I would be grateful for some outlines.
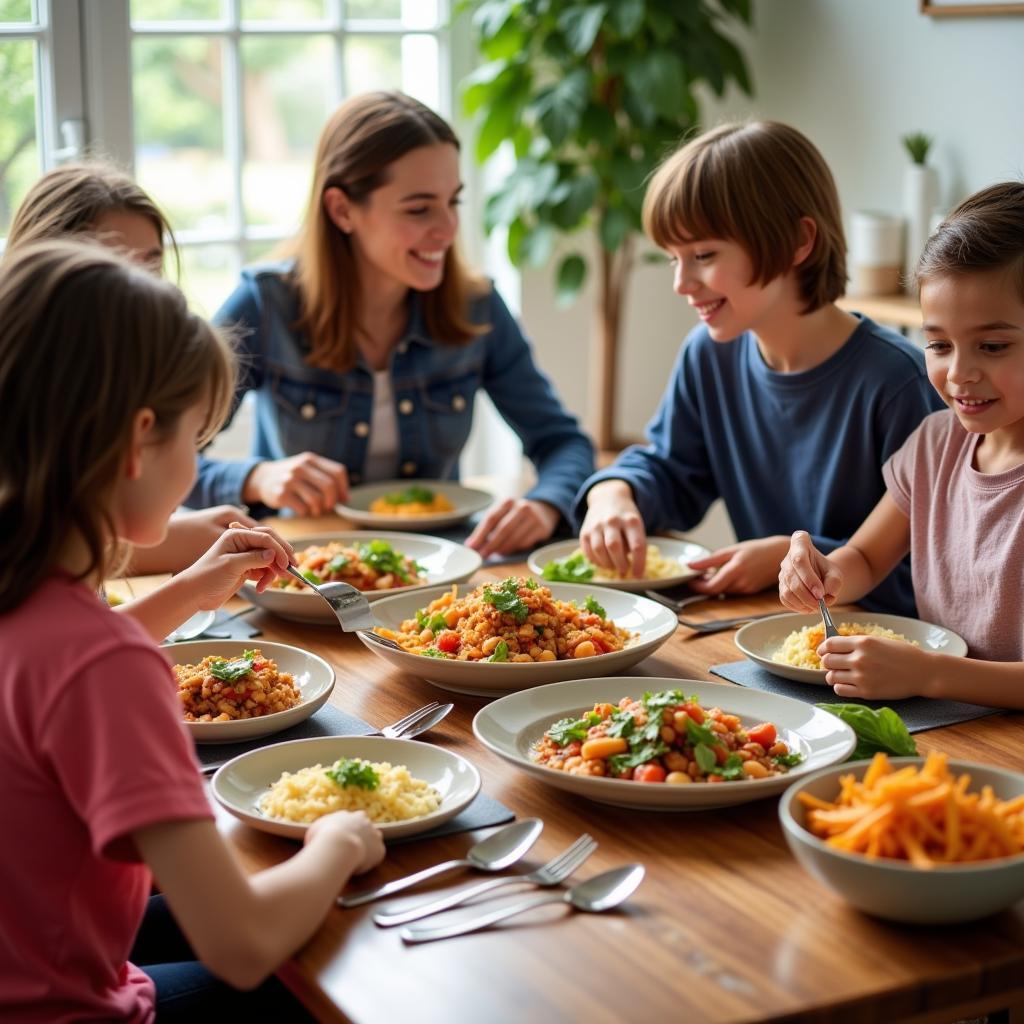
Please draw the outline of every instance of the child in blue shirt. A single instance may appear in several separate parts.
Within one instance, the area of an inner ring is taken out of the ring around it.
[[[660,167],[644,200],[644,226],[651,239],[672,257],[675,291],[695,308],[702,322],[687,338],[660,406],[648,428],[649,445],[629,447],[612,466],[587,479],[574,505],[584,552],[594,563],[643,576],[647,531],[696,527],[715,498],[723,498],[739,540],[690,565],[715,574],[691,585],[704,593],[755,593],[775,583],[793,529],[808,528],[818,549],[829,553],[848,538],[886,490],[880,467],[938,402],[925,374],[923,353],[899,335],[834,305],[846,286],[845,249],[837,190],[820,152],[796,129],[773,121],[721,126],[686,144]],[[866,607],[908,614],[915,612],[908,564],[903,563],[864,600]]]

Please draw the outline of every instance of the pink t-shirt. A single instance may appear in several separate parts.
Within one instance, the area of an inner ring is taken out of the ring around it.
[[[111,612],[86,586],[62,575],[49,578],[18,609],[0,617],[0,927],[0,1020],[21,1022],[112,1021],[150,1022],[154,1016],[154,989],[147,976],[127,960],[151,887],[151,873],[139,859],[129,834],[140,828],[165,821],[212,818],[191,745],[183,727],[170,668],[161,653],[132,618]]]
[[[967,641],[970,657],[992,661],[1024,661],[1024,593],[1021,588],[1024,562],[1024,464],[1004,473],[984,474],[972,467],[980,435],[966,432],[950,409],[930,414],[882,468],[889,494],[910,520],[912,577],[919,618],[953,629]]]

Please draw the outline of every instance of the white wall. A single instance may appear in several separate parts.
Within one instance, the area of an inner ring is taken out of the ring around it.
[[[1024,16],[933,18],[918,12],[918,0],[754,0],[754,31],[737,38],[749,59],[756,93],[752,101],[737,93],[703,106],[705,124],[749,116],[785,120],[805,132],[821,149],[836,177],[845,213],[863,207],[899,212],[902,172],[908,161],[898,138],[907,132],[922,131],[936,138],[930,162],[938,169],[942,202],[948,207],[991,181],[1024,176]],[[671,295],[668,269],[641,266],[632,280],[620,370],[616,428],[619,436],[639,436],[662,391],[680,340],[695,322],[682,301]],[[525,272],[522,283],[522,316],[543,363],[573,411],[586,413],[585,363],[590,320],[588,295],[568,312],[556,309],[549,270]]]

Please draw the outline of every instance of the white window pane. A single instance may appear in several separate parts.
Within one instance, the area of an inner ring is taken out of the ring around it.
[[[329,36],[285,37],[267,38],[256,36],[242,40],[245,118],[245,162],[243,170],[243,192],[246,223],[257,225],[276,225],[290,233],[297,225],[307,197],[317,138],[328,115],[335,105],[334,45]]]
[[[175,230],[225,230],[229,223],[231,177],[224,148],[222,67],[223,61],[222,43],[213,37],[144,37],[133,41],[133,81],[136,172],[140,184],[151,193],[164,210]]]
[[[0,119],[0,237],[7,234],[14,211],[30,186],[40,173],[40,159],[36,134],[37,68],[37,47],[33,40],[0,40],[0,110],[4,111]]]
[[[419,100],[434,110],[438,110],[440,98],[439,89],[438,44],[437,37],[430,35],[407,35],[402,38],[401,50],[402,70],[402,87],[403,91]]]
[[[247,242],[244,247],[244,261],[245,265],[277,259],[283,255],[282,251],[286,243],[282,240],[261,240]]]
[[[0,22],[35,23],[35,16],[32,0],[0,0]]]
[[[162,22],[173,21],[187,21],[220,20],[225,17],[224,0],[131,0],[130,7],[131,21],[136,24],[148,21]]]
[[[181,251],[181,277],[178,283],[197,312],[206,317],[212,316],[234,289],[238,282],[239,260],[234,246],[210,244],[184,247]]]
[[[346,18],[379,20],[386,19],[400,19],[402,11],[402,0],[346,0],[344,10]]]
[[[326,19],[325,0],[241,0],[240,12],[242,21],[273,21],[299,23],[305,21]]]
[[[375,90],[393,90],[402,88],[401,38],[397,36],[386,36],[350,35],[346,37],[344,54],[346,87],[349,95]]]
[[[404,26],[410,28],[434,28],[438,26],[440,16],[438,0],[402,0],[401,11],[401,17]]]

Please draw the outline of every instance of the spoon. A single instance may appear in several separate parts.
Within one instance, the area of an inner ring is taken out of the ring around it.
[[[167,635],[164,642],[169,643],[193,639],[203,633],[213,622],[216,616],[216,610],[201,610],[192,615]]]
[[[427,926],[402,928],[400,935],[405,943],[425,942],[464,934],[483,929],[508,918],[546,904],[563,902],[578,910],[590,913],[602,912],[621,904],[635,891],[644,877],[645,869],[641,864],[631,864],[601,873],[563,892],[543,894],[469,918],[464,918],[448,926],[432,927]]]
[[[510,824],[469,849],[465,857],[448,861],[392,881],[373,889],[338,898],[338,905],[347,908],[356,907],[414,886],[427,879],[465,867],[469,867],[486,872],[496,872],[505,869],[523,857],[536,841],[543,827],[543,822],[535,818],[529,818]]]

